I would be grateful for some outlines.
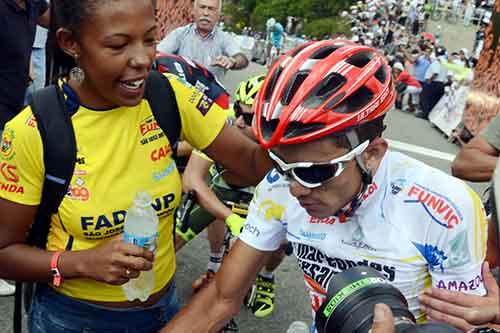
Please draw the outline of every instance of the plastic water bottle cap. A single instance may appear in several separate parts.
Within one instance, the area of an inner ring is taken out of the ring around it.
[[[287,333],[310,333],[310,331],[309,327],[305,322],[301,321],[296,321],[291,324],[286,332]]]

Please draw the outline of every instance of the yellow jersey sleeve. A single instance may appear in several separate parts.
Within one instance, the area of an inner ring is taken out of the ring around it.
[[[194,147],[199,150],[203,150],[213,142],[222,129],[227,119],[227,114],[225,110],[220,107],[211,99],[195,87],[184,81],[180,78],[171,74],[166,74],[175,93],[180,115],[182,127],[181,134],[181,138],[187,141]]]
[[[33,115],[30,107],[26,107],[23,111],[5,125],[2,137],[0,152],[0,198],[8,200],[16,203],[28,205],[38,205],[41,199],[41,195],[45,170],[43,160],[43,148],[35,117]]]

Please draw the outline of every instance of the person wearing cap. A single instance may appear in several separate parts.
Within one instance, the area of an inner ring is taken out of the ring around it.
[[[408,102],[408,111],[414,112],[418,103],[420,94],[422,91],[422,87],[418,81],[407,71],[405,69],[402,63],[397,62],[392,66],[392,71],[393,77],[396,83],[396,87],[399,86],[404,88],[398,89],[397,87],[398,93],[396,104],[397,108],[399,105],[399,109],[403,110],[402,106],[404,97],[405,95],[409,95],[410,98]]]

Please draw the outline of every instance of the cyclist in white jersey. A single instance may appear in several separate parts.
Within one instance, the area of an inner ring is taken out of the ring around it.
[[[223,325],[225,320],[238,312],[244,292],[266,258],[286,239],[290,242],[303,272],[313,311],[317,310],[324,300],[328,283],[335,274],[353,266],[364,265],[375,268],[404,294],[415,317],[422,322],[426,316],[419,310],[418,295],[432,286],[482,296],[485,292],[481,270],[486,248],[487,224],[480,199],[464,182],[402,154],[389,151],[387,142],[382,138],[384,116],[393,106],[396,95],[387,62],[371,48],[342,40],[328,40],[301,45],[280,58],[270,70],[255,103],[255,133],[275,163],[275,167],[257,187],[244,228],[230,255],[224,262],[215,280],[168,325],[164,332],[206,332]]]

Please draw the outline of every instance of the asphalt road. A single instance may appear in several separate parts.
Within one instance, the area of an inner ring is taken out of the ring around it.
[[[294,258],[286,258],[277,271],[277,291],[276,310],[271,316],[265,319],[255,319],[249,310],[243,308],[237,319],[242,333],[284,333],[291,322],[297,320],[310,321],[311,314],[301,274]],[[453,155],[458,152],[458,147],[448,142],[439,131],[431,126],[429,122],[413,117],[412,115],[393,110],[388,115],[385,137],[391,140],[414,145]],[[178,295],[182,301],[188,300],[191,292],[190,286],[193,280],[205,270],[208,257],[208,250],[206,236],[201,236],[184,248],[178,255],[178,270],[177,277]],[[416,152],[413,146],[403,146],[402,151],[448,173],[450,166],[450,161],[442,158],[437,158],[438,154],[432,153],[424,155]],[[223,82],[231,93],[235,90],[237,83],[249,76],[262,73],[266,70],[259,65],[251,64],[247,70],[229,73]],[[2,297],[0,301],[0,333],[7,333],[12,332],[11,325],[13,302],[13,297]],[[452,33],[454,27],[445,27],[448,46],[453,49],[463,47],[457,43],[456,39],[448,37],[448,33]],[[485,184],[470,184],[479,194],[485,188]],[[468,46],[473,41],[467,41]]]

